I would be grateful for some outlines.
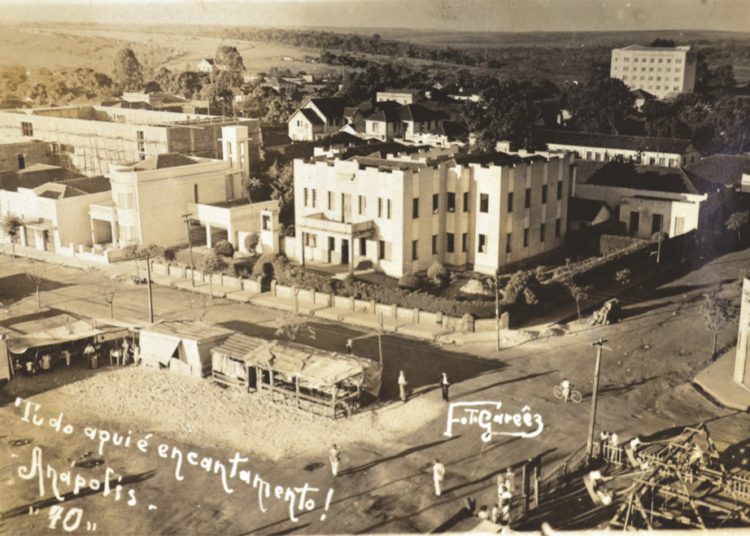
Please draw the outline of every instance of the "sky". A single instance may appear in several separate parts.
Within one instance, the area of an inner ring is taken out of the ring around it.
[[[155,23],[279,27],[334,27],[342,29],[364,27],[432,29],[487,32],[661,30],[672,29],[750,31],[750,0],[242,0],[74,0],[0,0],[0,20],[6,22],[37,22],[41,21],[151,24]]]

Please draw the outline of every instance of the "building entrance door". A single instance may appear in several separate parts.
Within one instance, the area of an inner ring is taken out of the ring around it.
[[[342,239],[341,250],[341,263],[344,264],[349,264],[349,240],[347,239]]]
[[[329,235],[328,240],[328,261],[330,263],[334,263],[333,254],[335,250],[335,238]]]

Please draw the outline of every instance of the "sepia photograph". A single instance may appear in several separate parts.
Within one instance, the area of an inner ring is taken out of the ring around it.
[[[750,1],[734,0],[0,0],[0,536],[95,535],[106,536],[233,536],[468,533],[550,536],[621,533],[750,535]]]

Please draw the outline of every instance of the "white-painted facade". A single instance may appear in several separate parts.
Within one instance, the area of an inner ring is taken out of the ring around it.
[[[395,277],[426,269],[435,261],[456,269],[470,269],[491,274],[501,267],[553,250],[562,245],[566,234],[567,206],[570,188],[570,157],[524,160],[503,155],[504,164],[459,163],[448,158],[416,160],[412,157],[383,159],[361,158],[346,161],[335,159],[295,160],[295,205],[296,245],[294,255],[300,262],[346,264],[353,270],[363,261],[370,261],[378,270]]]
[[[665,47],[649,47],[637,45],[632,45],[627,47],[613,49],[611,55],[611,66],[610,77],[622,80],[630,89],[643,89],[660,99],[672,97],[678,94],[692,92],[695,84],[696,68],[696,59],[689,46]]]

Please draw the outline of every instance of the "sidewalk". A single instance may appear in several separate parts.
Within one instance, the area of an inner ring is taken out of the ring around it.
[[[728,408],[744,411],[750,411],[750,389],[738,384],[733,381],[733,377],[736,353],[736,347],[733,347],[695,376],[693,381],[705,391],[709,396]]]
[[[329,320],[367,329],[377,330],[381,327],[384,333],[395,333],[434,342],[441,337],[455,332],[440,325],[419,324],[408,320],[398,320],[387,317],[383,317],[381,326],[378,317],[372,314],[355,311],[302,300],[297,301],[297,314]],[[274,296],[270,292],[256,293],[252,291],[226,287],[215,284],[210,288],[208,283],[196,281],[195,287],[190,280],[171,276],[152,273],[151,278],[154,284],[212,296],[271,309],[293,312],[295,308],[294,299]],[[62,265],[87,270],[95,269],[110,274],[114,277],[129,277],[137,274],[134,261],[125,261],[109,264],[99,263],[72,257],[59,256],[53,253],[16,245],[16,256],[20,258],[29,258],[52,264]],[[6,244],[0,244],[0,253],[11,254],[11,247]],[[140,261],[139,275],[144,276],[146,272],[144,261]]]

